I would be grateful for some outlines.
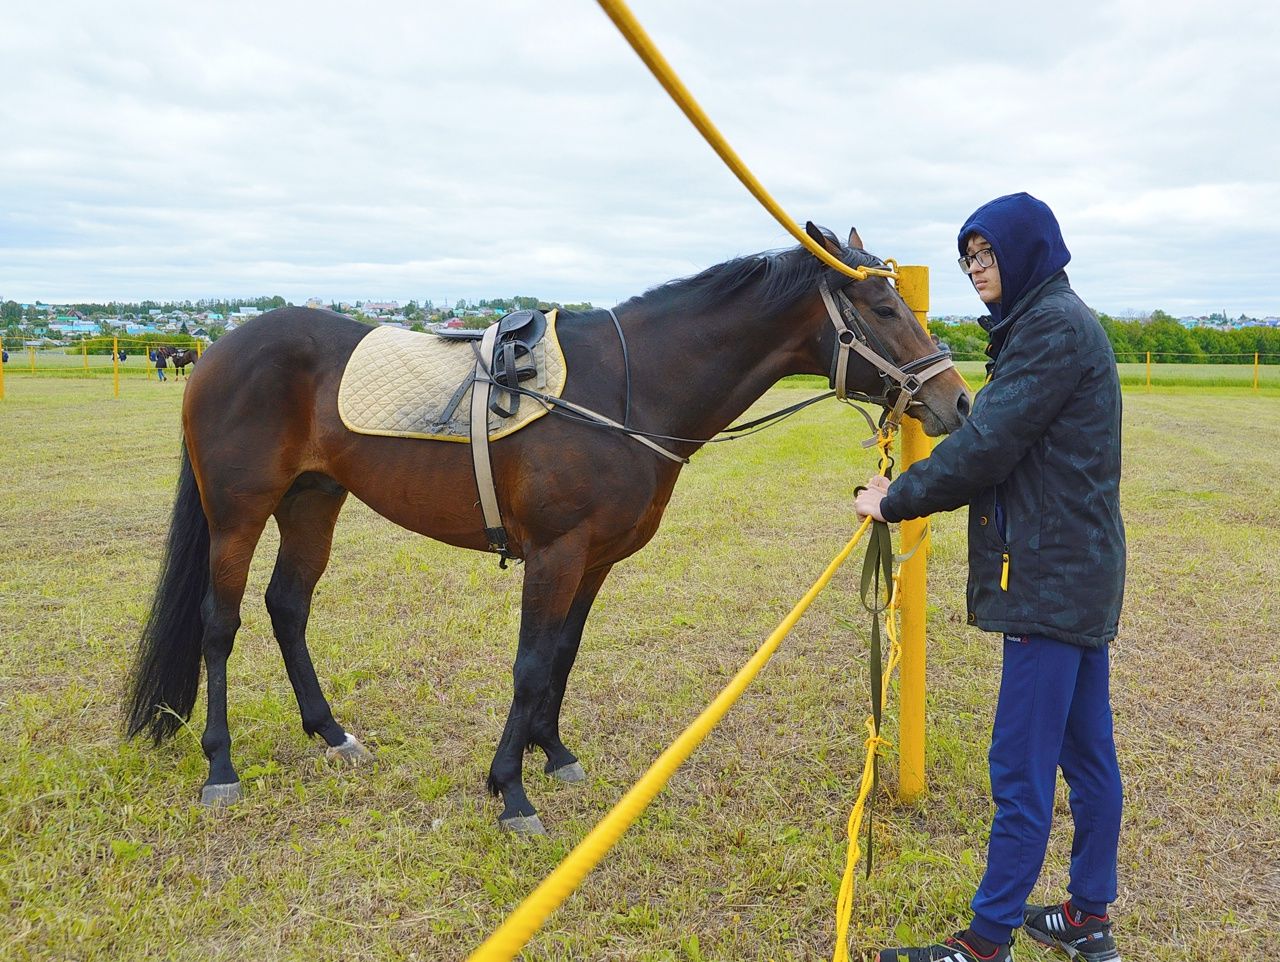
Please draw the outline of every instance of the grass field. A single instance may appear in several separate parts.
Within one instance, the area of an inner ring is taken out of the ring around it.
[[[1150,377],[1152,386],[1227,387],[1252,387],[1255,369],[1252,364],[1202,364],[1152,363]],[[1129,386],[1145,386],[1147,382],[1147,366],[1143,363],[1121,363],[1117,365],[1122,385]],[[1280,364],[1261,364],[1258,369],[1259,388],[1280,388]],[[970,382],[980,382],[984,375],[984,363],[980,361],[961,361],[956,365]]]
[[[274,528],[258,548],[231,670],[231,724],[246,800],[221,814],[194,805],[206,768],[197,740],[203,718],[162,749],[120,740],[118,694],[150,595],[177,472],[180,387],[138,381],[116,401],[102,381],[11,377],[0,413],[0,939],[2,960],[443,960],[463,958],[569,850],[727,680],[814,579],[852,530],[847,492],[872,471],[861,420],[832,403],[744,442],[708,447],[686,471],[655,542],[616,570],[596,605],[565,705],[565,733],[590,775],[579,787],[549,782],[531,758],[526,782],[552,837],[526,844],[500,833],[482,782],[508,706],[521,570],[499,572],[493,557],[450,549],[398,529],[351,500],[339,525],[331,568],[318,589],[311,636],[318,673],[340,719],[378,753],[377,769],[357,772],[330,768],[304,736],[261,599],[274,553]],[[1127,798],[1116,931],[1127,959],[1161,962],[1264,958],[1273,953],[1280,914],[1280,594],[1280,490],[1273,479],[1280,438],[1276,391],[1127,391],[1124,505],[1130,540],[1130,572],[1122,637],[1113,647],[1116,728]],[[747,960],[829,959],[846,820],[862,758],[866,635],[851,568],[837,577],[738,706],[583,887],[528,946],[526,959]],[[985,758],[1000,658],[997,642],[963,625],[964,520],[961,513],[936,518],[929,616],[929,795],[917,808],[892,803],[894,759],[875,816],[878,861],[871,880],[859,879],[852,934],[855,959],[890,939],[934,936],[961,927],[982,868],[990,813]],[[1065,789],[1039,897],[1060,898],[1070,845]],[[798,391],[779,388],[763,404],[789,403]],[[1051,957],[1021,940],[1018,960]]]

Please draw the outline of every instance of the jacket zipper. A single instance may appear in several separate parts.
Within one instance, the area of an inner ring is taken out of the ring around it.
[[[1000,581],[1001,590],[1007,593],[1010,567],[1010,556],[1009,541],[1006,529],[1006,520],[1003,509],[999,503],[998,486],[993,488],[994,518],[997,530],[1002,542],[1002,561]]]

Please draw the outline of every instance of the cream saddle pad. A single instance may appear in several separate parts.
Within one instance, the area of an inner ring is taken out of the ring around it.
[[[476,355],[468,341],[451,341],[432,335],[383,326],[376,328],[360,341],[345,367],[338,394],[339,417],[350,431],[365,434],[450,441],[469,443],[471,394],[475,385],[468,386],[444,424],[440,420],[459,387],[475,371]],[[566,364],[555,330],[556,312],[548,312],[546,333],[533,350],[537,376],[522,385],[554,397],[561,396],[567,375]],[[489,440],[496,440],[516,431],[549,412],[546,406],[531,398],[516,396],[519,402],[511,418],[503,418],[489,411]]]

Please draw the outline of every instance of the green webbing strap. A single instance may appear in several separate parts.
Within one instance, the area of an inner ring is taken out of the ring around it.
[[[869,667],[874,735],[879,736],[881,727],[883,690],[883,658],[880,625],[880,617],[887,609],[890,599],[886,597],[881,603],[882,583],[886,592],[892,591],[892,573],[894,558],[891,534],[887,522],[872,521],[861,575],[860,596],[864,608],[872,614]],[[872,830],[875,797],[878,789],[878,755],[872,758],[872,791],[868,801],[867,838],[867,876],[871,873],[873,857]]]

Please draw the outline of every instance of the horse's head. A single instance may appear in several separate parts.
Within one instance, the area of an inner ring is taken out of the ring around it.
[[[949,349],[925,332],[888,277],[874,276],[859,281],[832,268],[824,275],[822,307],[828,318],[821,342],[830,349],[832,383],[840,396],[863,397],[899,414],[903,412],[919,420],[929,437],[956,431],[969,412],[971,399],[967,386],[951,363]],[[851,230],[847,245],[841,245],[833,235],[809,222],[806,229],[810,236],[841,262],[854,267],[886,268],[882,260],[866,252],[856,230]]]

